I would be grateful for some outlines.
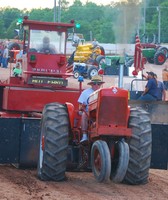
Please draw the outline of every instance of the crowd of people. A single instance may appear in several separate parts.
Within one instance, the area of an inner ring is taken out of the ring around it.
[[[6,68],[7,70],[9,61],[10,58],[8,44],[9,41],[2,41],[4,42],[0,42],[0,67],[2,68]],[[13,75],[16,76],[20,76],[22,73],[21,67],[21,63],[17,61],[19,60],[16,57],[16,62],[14,67],[13,68]],[[21,49],[19,53],[18,52],[18,57],[21,58],[22,56],[23,51]]]

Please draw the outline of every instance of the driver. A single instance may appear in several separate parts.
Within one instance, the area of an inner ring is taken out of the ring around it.
[[[56,54],[57,53],[53,45],[50,44],[50,40],[49,37],[45,36],[43,39],[43,43],[42,48],[38,51],[41,53]]]
[[[84,90],[81,94],[78,100],[79,106],[79,110],[82,111],[81,123],[82,135],[83,133],[82,138],[80,142],[82,142],[80,143],[87,141],[88,139],[87,135],[88,123],[88,101],[89,97],[92,93],[100,88],[104,82],[102,81],[102,77],[97,75],[95,76],[93,76],[91,80],[91,81],[87,84],[91,86],[91,87]]]

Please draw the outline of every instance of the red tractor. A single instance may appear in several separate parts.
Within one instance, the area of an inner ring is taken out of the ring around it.
[[[88,143],[80,144],[81,135],[80,124],[77,118],[75,120],[75,108],[70,104],[51,103],[46,105],[43,111],[41,130],[40,149],[38,165],[38,175],[41,180],[49,180],[60,181],[65,179],[65,174],[66,170],[87,170],[92,169],[95,177],[98,182],[102,182],[110,179],[115,182],[120,182],[125,181],[131,184],[143,184],[147,182],[150,165],[151,155],[151,144],[152,140],[151,135],[151,127],[149,115],[148,113],[141,109],[131,109],[128,105],[128,91],[114,87],[97,90],[91,95],[89,101],[89,121],[88,119],[89,126],[88,131],[89,139]]]
[[[138,35],[136,36],[135,51],[134,59],[131,59],[131,63],[132,62],[134,61],[134,65],[139,65],[141,69],[142,64],[141,63],[137,63],[139,59],[140,54],[142,54],[143,58],[143,63],[146,64],[147,62],[147,61],[152,64],[160,65],[164,64],[167,59],[168,53],[168,49],[165,47],[160,46],[155,44],[141,43]],[[135,56],[139,56],[137,57],[135,59]],[[138,55],[137,53],[138,51]]]
[[[66,170],[92,170],[97,181],[102,182],[110,179],[115,182],[127,182],[131,184],[142,184],[146,183],[148,179],[151,157],[151,126],[149,114],[140,108],[131,108],[128,104],[128,91],[115,87],[100,89],[91,95],[89,101],[89,127],[88,131],[89,139],[88,143],[84,144],[80,144],[81,135],[80,118],[77,101],[81,91],[81,81],[78,89],[68,88],[68,77],[73,75],[66,72],[66,41],[68,29],[73,29],[74,23],[67,24],[63,23],[42,22],[29,20],[25,17],[22,25],[23,37],[22,76],[10,76],[6,82],[0,84],[0,124],[1,128],[0,159],[1,163],[12,163],[20,167],[38,166],[38,177],[43,180],[48,180],[61,181],[65,179],[65,174]]]
[[[1,163],[15,163],[20,166],[37,166],[39,139],[39,130],[42,110],[47,103],[56,102],[64,103],[68,101],[77,107],[77,100],[80,93],[80,89],[68,88],[68,77],[73,75],[66,73],[66,42],[68,29],[74,29],[74,23],[62,23],[42,22],[29,20],[26,16],[23,21],[21,32],[23,33],[23,53],[22,60],[20,63],[22,70],[22,75],[14,76],[12,72],[10,76],[6,81],[0,82],[0,113],[1,141],[0,147],[1,151],[0,156]]]

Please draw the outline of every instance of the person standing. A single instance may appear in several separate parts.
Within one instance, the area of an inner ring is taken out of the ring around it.
[[[157,100],[160,101],[165,101],[166,100],[166,96],[165,87],[163,83],[163,82],[157,80],[157,75],[155,74],[154,78],[156,79],[157,83]]]
[[[6,45],[3,52],[2,61],[2,66],[3,68],[7,68],[8,64],[8,61],[9,51]]]
[[[1,48],[0,51],[0,67],[1,67],[3,55]]]
[[[140,96],[138,100],[155,101],[157,100],[157,95],[158,91],[157,86],[157,80],[153,77],[156,75],[152,72],[147,72],[148,75],[147,78],[148,81],[145,87],[145,89],[141,96]]]
[[[101,77],[99,76],[93,76],[91,80],[91,81],[87,84],[91,86],[91,87],[84,90],[81,94],[78,100],[79,106],[79,111],[81,111],[82,112],[81,121],[82,136],[81,143],[87,141],[88,139],[87,133],[88,127],[88,104],[89,96],[95,91],[99,89],[104,82],[103,82]]]
[[[165,67],[162,71],[162,77],[163,83],[165,87],[165,90],[168,90],[168,65],[165,65]]]
[[[96,47],[98,44],[98,42],[95,37],[94,40],[92,42],[93,47]]]

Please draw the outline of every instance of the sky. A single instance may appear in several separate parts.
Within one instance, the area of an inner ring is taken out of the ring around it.
[[[0,5],[1,9],[3,7],[8,7],[21,9],[28,8],[26,9],[39,8],[53,8],[54,6],[54,0],[0,0]],[[93,2],[97,4],[97,5],[102,4],[106,5],[110,3],[111,2],[116,2],[120,0],[90,0],[88,1]],[[68,2],[72,3],[75,1],[73,0],[67,0]],[[88,0],[81,0],[81,2],[85,3]],[[58,0],[55,1],[58,3]]]

